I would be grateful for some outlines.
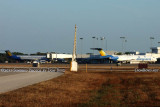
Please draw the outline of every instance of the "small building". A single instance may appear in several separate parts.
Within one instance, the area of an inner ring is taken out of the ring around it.
[[[160,47],[153,47],[151,48],[152,52],[153,53],[160,54]]]
[[[111,51],[107,50],[109,51],[105,51],[107,55],[115,55],[119,52],[115,51]]]
[[[72,54],[65,54],[51,53],[47,53],[47,58],[52,60],[55,59],[63,59],[72,58]]]
[[[157,63],[160,63],[160,47],[153,47],[151,48],[152,52],[153,53],[147,53],[144,55],[148,56],[151,56],[157,58]]]
[[[137,51],[134,52],[128,52],[129,54],[138,55],[141,53]]]

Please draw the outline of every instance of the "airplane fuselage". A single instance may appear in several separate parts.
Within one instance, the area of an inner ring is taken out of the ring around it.
[[[115,58],[115,62],[117,60],[119,62],[127,61],[128,62],[134,61],[141,62],[156,62],[157,60],[157,58],[151,56],[141,55],[117,55],[119,56],[114,56]]]
[[[93,50],[98,50],[101,56],[107,58],[111,61],[118,62],[123,62],[130,63],[134,62],[138,63],[143,62],[155,63],[157,60],[158,59],[152,56],[140,55],[108,55],[102,50],[104,49],[98,48],[90,48]]]
[[[17,55],[18,58],[22,60],[45,60],[46,58],[46,56],[28,56],[30,55],[26,56],[28,55],[24,56],[21,56]]]

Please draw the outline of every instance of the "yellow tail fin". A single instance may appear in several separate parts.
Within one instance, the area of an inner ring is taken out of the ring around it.
[[[104,49],[98,48],[90,48],[93,50],[98,50],[101,56],[106,56],[106,53],[102,50]]]
[[[106,56],[106,53],[102,50],[99,51],[99,52],[101,56]]]
[[[10,51],[6,51],[6,52],[8,56],[12,56],[12,53]]]

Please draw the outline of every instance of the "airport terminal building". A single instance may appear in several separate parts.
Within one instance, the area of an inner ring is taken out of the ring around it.
[[[77,54],[77,61],[80,63],[109,63],[109,60],[105,57],[99,56],[101,55],[86,54]],[[67,58],[67,62],[70,62],[72,58],[72,54],[67,54],[51,53],[47,53],[47,58],[53,61],[61,60],[59,61],[64,62],[66,61]],[[143,55],[147,56],[151,56],[157,58],[157,62],[160,62],[160,47],[153,47],[151,48],[152,52],[148,53],[143,53]],[[113,51],[107,51],[105,52],[109,55],[114,55],[119,52]],[[133,56],[133,54],[136,55],[142,55],[142,54],[138,52],[131,53]],[[134,61],[133,64],[135,63]]]

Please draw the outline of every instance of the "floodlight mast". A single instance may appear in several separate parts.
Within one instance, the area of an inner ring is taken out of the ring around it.
[[[151,47],[150,47],[151,49],[153,44],[152,43],[153,41],[151,40],[154,40],[154,37],[150,37]]]
[[[73,52],[71,64],[70,71],[74,71],[77,72],[78,70],[78,63],[76,61],[76,28],[77,28],[75,24],[75,32],[74,41]]]
[[[120,37],[121,40],[122,38],[122,53],[124,53],[124,45],[125,37]]]
[[[82,42],[83,38],[80,38],[81,42],[81,57],[82,59],[82,55],[83,45],[82,47],[83,43]]]
[[[76,61],[76,28],[77,28],[75,24],[75,31],[74,42],[74,46],[73,50],[72,61]]]

